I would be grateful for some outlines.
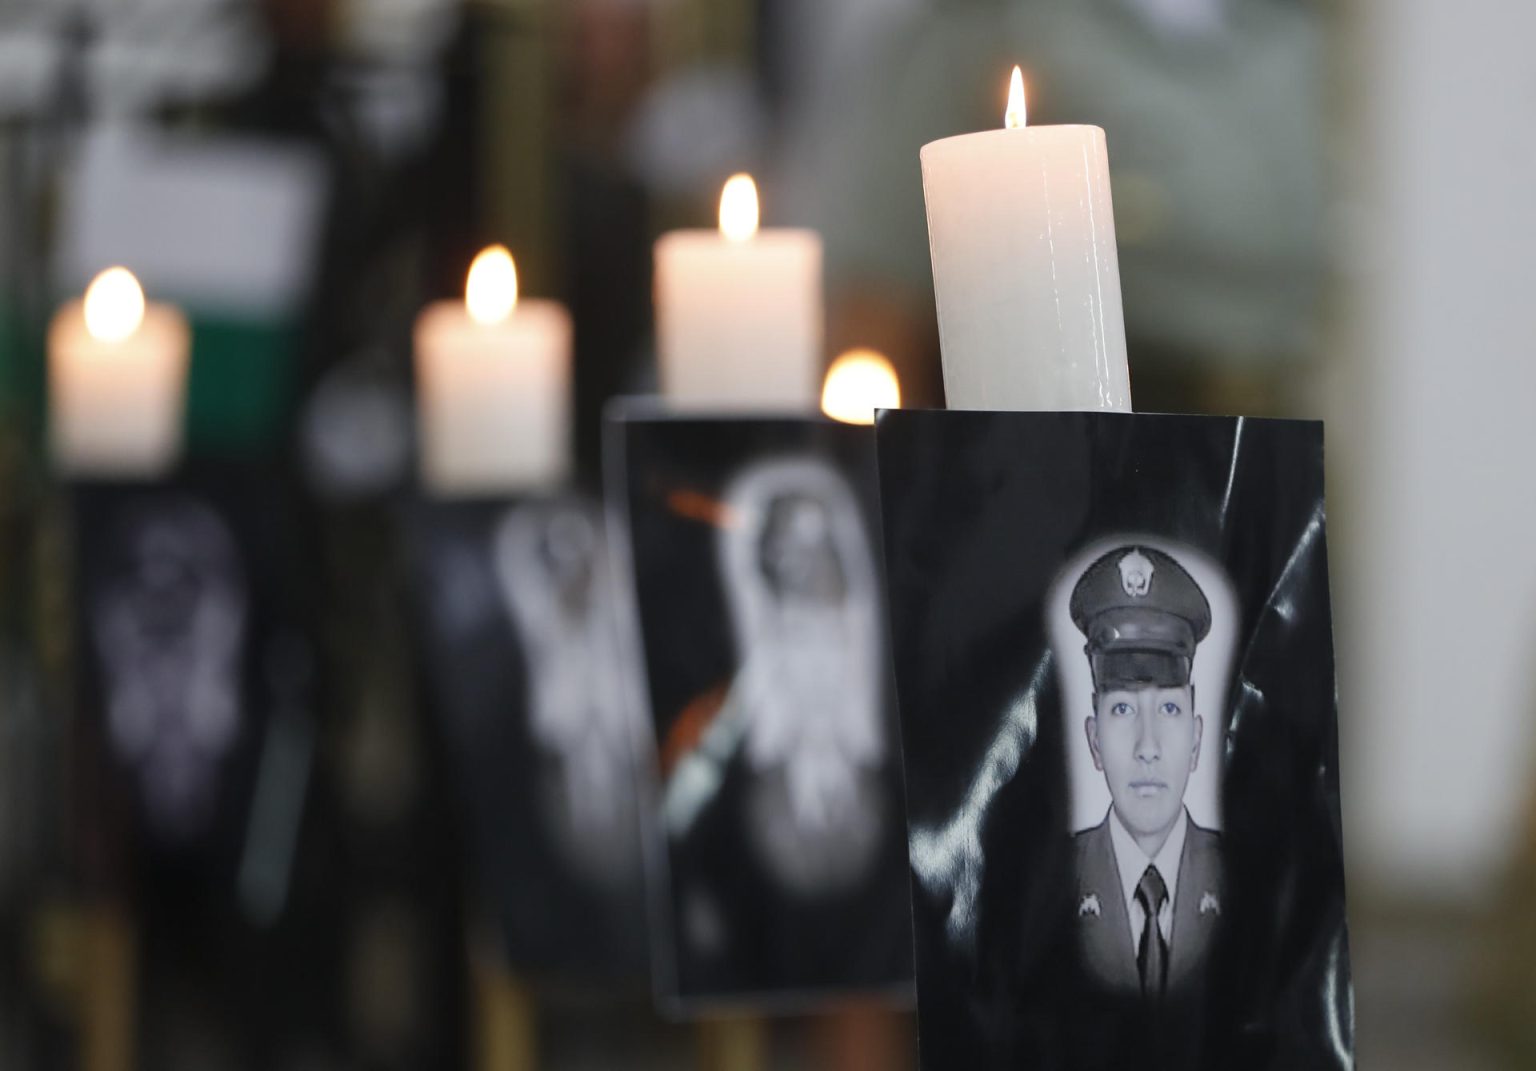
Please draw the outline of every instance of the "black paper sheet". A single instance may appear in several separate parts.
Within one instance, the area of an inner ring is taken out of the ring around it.
[[[671,418],[630,414],[608,424],[609,493],[633,585],[657,772],[652,880],[657,994],[664,1006],[684,1013],[719,1004],[769,1008],[808,1007],[831,994],[855,991],[910,995],[912,959],[897,741],[884,630],[871,429],[801,418]]]
[[[930,1069],[1346,1068],[1353,1065],[1353,1018],[1341,845],[1333,653],[1326,556],[1320,424],[1166,416],[890,411],[880,415],[878,444],[891,624],[905,762],[923,1067]]]

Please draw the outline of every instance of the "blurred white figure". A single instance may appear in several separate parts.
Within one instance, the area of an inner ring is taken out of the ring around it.
[[[528,682],[527,700],[530,734],[552,761],[543,787],[544,801],[559,833],[558,840],[589,876],[619,879],[627,874],[631,855],[637,850],[631,744],[615,632],[616,627],[598,510],[570,501],[529,503],[511,508],[494,528],[492,554],[496,576],[523,650]]]
[[[753,464],[734,479],[725,496],[727,522],[720,532],[719,555],[741,666],[731,689],[726,716],[741,721],[745,758],[756,779],[748,801],[752,837],[768,866],[790,886],[805,892],[828,892],[860,878],[878,846],[884,812],[878,774],[887,754],[883,721],[880,618],[874,559],[853,490],[833,468],[816,459],[781,459]]]
[[[204,832],[215,811],[221,765],[236,739],[240,723],[240,669],[247,619],[246,589],[238,549],[224,522],[210,508],[188,499],[170,499],[129,516],[110,549],[107,578],[95,594],[89,617],[102,670],[109,734],[120,757],[135,772],[151,829],[165,840],[183,840]]]

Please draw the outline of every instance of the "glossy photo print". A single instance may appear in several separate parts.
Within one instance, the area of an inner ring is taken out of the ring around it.
[[[609,458],[615,527],[628,558],[657,773],[652,878],[659,997],[677,1011],[724,1004],[805,1008],[822,994],[855,991],[909,995],[912,973],[899,757],[885,637],[875,505],[873,439],[868,429],[807,418],[674,419],[630,412],[609,423]]]
[[[632,690],[621,650],[601,507],[594,501],[572,494],[507,500],[452,500],[419,502],[414,514],[413,547],[429,705],[443,726],[466,817],[476,887],[498,921],[509,964],[521,971],[600,988],[642,986],[647,976],[647,939],[636,773]]]
[[[1300,422],[1161,416],[887,411],[877,429],[891,625],[906,773],[923,1068],[1343,1068],[1353,1066],[1352,1002],[1344,903],[1332,641],[1324,527],[1321,425]]]

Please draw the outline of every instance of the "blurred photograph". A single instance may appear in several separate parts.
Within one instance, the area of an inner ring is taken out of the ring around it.
[[[499,927],[508,960],[518,968],[589,986],[634,985],[645,977],[641,850],[631,710],[609,574],[601,510],[587,498],[573,495],[419,503],[413,525],[428,699],[442,723],[466,815],[476,883]]]
[[[665,418],[629,415],[610,424],[610,448],[624,510],[618,526],[627,536],[659,775],[654,910],[664,940],[657,982],[664,998],[684,1007],[752,999],[790,1005],[826,990],[898,991],[909,980],[899,778],[882,616],[878,548],[871,522],[872,458],[857,429],[812,419]]]
[[[737,738],[753,779],[746,831],[760,861],[783,889],[812,896],[865,878],[889,815],[878,783],[887,748],[875,564],[857,502],[844,477],[818,458],[769,458],[744,467],[727,488],[723,505],[734,522],[720,530],[717,559],[741,661],[699,752],[680,761],[663,803],[668,836],[686,836],[709,773],[697,767],[730,750]]]
[[[601,513],[593,504],[575,500],[520,504],[507,508],[495,525],[492,554],[503,605],[521,643],[530,678],[524,695],[530,735],[542,754],[539,796],[545,818],[572,864],[600,883],[632,877],[638,849],[632,743],[616,630],[618,626],[608,573]]]
[[[87,723],[100,737],[130,803],[134,826],[150,854],[161,862],[207,867],[216,885],[233,881],[238,861],[261,846],[250,824],[270,728],[279,705],[303,713],[312,685],[306,666],[294,677],[287,651],[304,649],[304,611],[290,591],[292,533],[277,511],[274,489],[238,466],[214,466],[151,482],[84,481],[72,487],[71,504],[76,526],[77,624],[84,661],[79,702]]]
[[[174,841],[200,834],[213,815],[224,762],[239,733],[243,711],[240,680],[247,624],[244,566],[226,523],[210,507],[191,498],[169,494],[124,512],[111,539],[102,583],[93,593],[89,611],[92,646],[102,666],[107,728],[117,756],[134,771],[149,826],[158,837]]]

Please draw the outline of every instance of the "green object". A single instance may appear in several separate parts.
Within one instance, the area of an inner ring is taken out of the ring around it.
[[[186,448],[188,455],[268,453],[281,439],[290,409],[300,333],[293,323],[192,314],[192,353],[186,409]]]
[[[40,456],[45,397],[46,339],[43,325],[30,319],[16,301],[0,298],[0,452],[20,451],[28,458]]]
[[[8,410],[19,401],[19,387],[21,355],[16,320],[9,303],[0,303],[0,410]]]
[[[42,378],[41,371],[43,366],[42,339],[29,339],[24,320],[13,302],[0,300],[0,410],[9,416],[20,410],[25,411],[41,404]]]

